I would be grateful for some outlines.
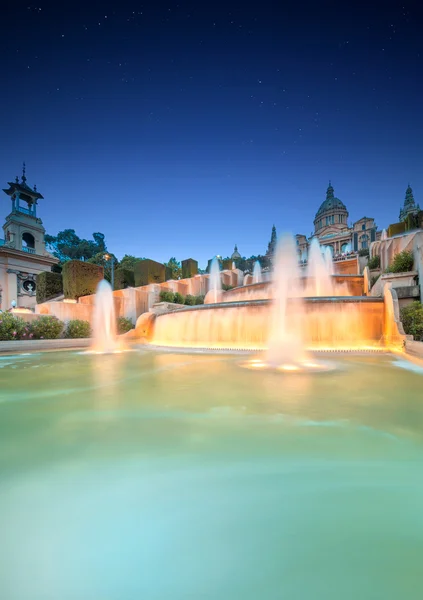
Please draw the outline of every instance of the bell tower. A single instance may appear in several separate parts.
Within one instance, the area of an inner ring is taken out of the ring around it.
[[[3,226],[4,234],[4,245],[10,248],[30,254],[45,255],[46,252],[44,239],[45,231],[41,219],[37,218],[37,207],[38,201],[44,197],[37,191],[35,184],[32,189],[27,183],[25,163],[23,163],[21,182],[17,176],[14,182],[8,182],[8,188],[3,190],[11,199],[12,203],[12,209],[10,214],[6,217],[6,221]]]

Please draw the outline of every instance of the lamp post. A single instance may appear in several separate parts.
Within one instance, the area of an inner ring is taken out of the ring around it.
[[[109,261],[110,259],[111,267],[111,285],[113,292],[114,290],[114,268],[115,260],[114,256],[108,255],[110,254],[105,254],[104,257],[106,261]]]

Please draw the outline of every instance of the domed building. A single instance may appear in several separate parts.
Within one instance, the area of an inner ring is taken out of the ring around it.
[[[238,251],[237,245],[235,245],[233,254],[231,256],[231,260],[234,261],[238,260],[242,258],[239,252]]]
[[[377,240],[380,235],[377,231],[377,227],[373,218],[369,217],[364,217],[349,226],[348,223],[349,213],[346,206],[340,199],[335,196],[334,189],[329,181],[325,199],[320,206],[315,216],[314,223],[314,233],[308,238],[304,235],[300,234],[296,235],[299,258],[303,260],[307,259],[308,247],[311,241],[314,237],[318,238],[321,245],[329,247],[333,255],[341,254],[352,251],[356,252],[370,248],[370,242]]]

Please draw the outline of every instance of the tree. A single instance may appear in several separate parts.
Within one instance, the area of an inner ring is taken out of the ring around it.
[[[91,257],[86,262],[100,266],[104,267],[104,277],[107,281],[111,282],[111,278],[112,258],[114,259],[114,270],[119,266],[119,262],[115,256],[115,255],[111,253],[100,252]]]
[[[120,268],[125,269],[127,269],[133,271],[135,267],[135,264],[141,260],[146,260],[143,258],[138,258],[132,255],[128,255],[126,253],[120,262]]]
[[[46,234],[45,239],[46,245],[49,251],[63,263],[69,260],[87,260],[99,253],[107,251],[104,234],[97,232],[93,234],[93,240],[81,239],[76,233],[74,229],[65,229],[57,234],[57,236],[53,236]]]
[[[175,257],[171,257],[167,263],[164,263],[165,267],[168,267],[171,271],[171,279],[181,279],[182,276],[182,272],[181,263],[177,261]]]

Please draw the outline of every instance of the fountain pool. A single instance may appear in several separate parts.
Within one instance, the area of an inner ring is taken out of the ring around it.
[[[423,453],[422,370],[394,355],[330,355],[337,369],[327,373],[306,373],[296,376],[246,370],[238,366],[243,357],[168,352],[159,354],[151,350],[103,355],[62,352],[0,357],[0,528],[1,534],[0,597],[9,600],[141,599],[272,600],[283,598],[309,598],[327,600],[374,598],[389,600],[418,598],[423,579],[420,560],[423,553],[423,488],[421,476]]]

